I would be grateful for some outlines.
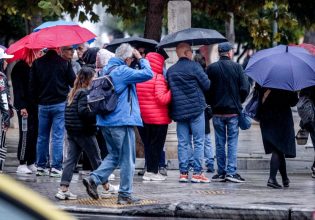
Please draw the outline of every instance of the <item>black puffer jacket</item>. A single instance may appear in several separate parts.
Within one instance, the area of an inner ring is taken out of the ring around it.
[[[74,97],[73,102],[69,105],[67,104],[65,112],[65,126],[67,131],[69,135],[76,135],[74,136],[83,135],[94,135],[96,132],[96,117],[94,113],[89,109],[87,102],[87,96],[88,94],[87,89],[79,89],[76,93]]]

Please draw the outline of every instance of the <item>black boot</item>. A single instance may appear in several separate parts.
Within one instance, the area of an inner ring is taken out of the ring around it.
[[[288,178],[287,176],[287,178],[283,178],[282,181],[284,187],[289,187],[290,180]]]
[[[283,188],[282,187],[277,181],[274,177],[274,179],[270,178],[269,179],[267,183],[267,186],[277,189]]]

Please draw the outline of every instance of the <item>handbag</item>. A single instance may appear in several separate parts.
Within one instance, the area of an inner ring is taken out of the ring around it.
[[[297,133],[297,135],[295,137],[298,145],[306,145],[306,144],[308,140],[309,132],[305,129],[300,129]]]

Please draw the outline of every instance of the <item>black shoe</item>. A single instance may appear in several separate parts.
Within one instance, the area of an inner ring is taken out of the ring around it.
[[[233,175],[226,175],[226,178],[224,178],[228,181],[236,183],[244,183],[245,181],[244,177],[243,179],[239,174],[235,174]]]
[[[218,175],[220,174],[217,174],[213,176],[211,180],[214,182],[225,182],[226,180],[225,175],[224,174]]]
[[[167,176],[167,168],[165,167],[160,167],[159,169],[159,173],[164,176]]]
[[[97,186],[94,181],[93,181],[91,177],[88,177],[83,179],[83,183],[86,188],[86,190],[89,196],[94,199],[96,200],[100,198],[99,197],[97,190]]]
[[[143,168],[143,169],[138,172],[139,177],[140,176],[143,176],[146,171],[146,167]]]
[[[117,204],[123,205],[130,204],[140,204],[141,200],[137,198],[131,196],[127,197],[121,196],[119,195],[118,197]]]
[[[315,178],[315,167],[312,167],[312,178]]]
[[[213,167],[211,167],[211,166],[207,168],[206,172],[209,173],[214,173],[214,171],[215,171]]]
[[[279,189],[283,187],[278,183],[276,179],[272,179],[270,177],[267,183],[267,186],[270,187],[277,189]]]
[[[290,180],[287,178],[282,180],[283,186],[284,187],[289,187]]]

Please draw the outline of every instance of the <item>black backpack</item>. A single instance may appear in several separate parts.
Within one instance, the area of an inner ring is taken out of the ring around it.
[[[303,123],[304,124],[313,123],[315,120],[315,108],[314,104],[311,99],[307,96],[301,96],[303,97],[299,97],[299,100],[296,106],[297,106],[297,110],[300,117]]]
[[[92,85],[90,91],[89,89],[88,102],[89,106],[92,112],[96,113],[94,114],[99,114],[104,115],[108,114],[115,110],[116,107],[118,102],[118,96],[115,91],[111,76],[109,76],[109,74],[112,70],[116,68],[118,66],[114,66],[112,67],[111,67],[106,75],[97,78],[92,81]]]

